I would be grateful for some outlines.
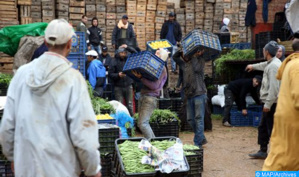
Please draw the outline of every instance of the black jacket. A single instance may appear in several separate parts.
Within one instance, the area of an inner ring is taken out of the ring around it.
[[[118,54],[115,57],[115,59],[112,59],[111,64],[109,68],[109,72],[108,74],[111,79],[113,83],[116,87],[120,87],[124,88],[129,86],[132,85],[133,81],[130,77],[126,76],[124,78],[120,78],[119,76],[119,72],[122,72],[125,64],[127,59],[121,60]]]
[[[106,57],[103,57],[102,53],[100,56],[99,54],[99,59],[103,64],[106,68],[106,69],[110,66],[112,59],[110,55],[108,54],[107,53]]]
[[[87,35],[88,33],[89,43],[87,45],[89,46],[91,44],[96,46],[100,45],[100,44],[102,40],[102,33],[101,29],[96,26],[91,26],[93,27],[88,28]]]
[[[258,105],[260,102],[258,95],[258,91],[257,87],[253,87],[253,83],[252,79],[237,79],[239,80],[232,81],[228,84],[227,89],[231,90],[234,95],[236,100],[234,101],[236,102],[238,107],[242,109],[246,109],[246,97],[248,93],[250,93],[252,97]]]
[[[118,38],[119,40],[121,37],[121,29],[116,25],[113,31],[112,36],[112,45],[117,45]],[[127,38],[136,38],[136,36],[132,25],[130,24],[128,24],[127,32],[126,34]]]
[[[181,41],[182,37],[182,33],[180,25],[177,21],[173,21],[174,25],[174,32],[175,40],[177,41]],[[169,21],[167,21],[163,24],[160,35],[160,39],[166,39],[166,38],[168,31],[168,24],[172,22]]]

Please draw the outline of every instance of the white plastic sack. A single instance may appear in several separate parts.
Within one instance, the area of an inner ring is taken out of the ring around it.
[[[287,21],[288,21],[291,28],[294,33],[298,31],[299,31],[299,10],[298,12],[299,6],[299,1],[297,0],[292,0],[289,5],[289,6],[286,10],[286,15]]]
[[[116,114],[118,112],[123,112],[129,115],[130,117],[130,114],[127,108],[125,107],[127,106],[125,106],[121,103],[117,101],[113,100],[108,102],[110,103],[108,104],[111,104],[114,108],[116,110]]]
[[[223,107],[225,106],[225,96],[223,95],[216,95],[212,97],[212,105],[217,105]]]
[[[223,96],[224,96],[224,89],[226,85],[218,85],[218,95]]]

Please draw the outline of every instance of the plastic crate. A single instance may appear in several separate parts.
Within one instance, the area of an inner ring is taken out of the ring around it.
[[[178,114],[180,111],[183,104],[183,100],[180,98],[174,98],[166,99],[162,98],[164,99],[158,99],[158,108],[161,109],[168,109]]]
[[[222,115],[224,111],[224,108],[220,106],[216,105],[213,105],[213,114]]]
[[[85,73],[86,60],[86,56],[84,54],[76,55],[71,55],[71,54],[66,58],[73,64],[72,67],[80,71],[85,78],[86,73],[85,75],[86,71]]]
[[[102,155],[101,158],[101,162],[102,170],[101,168],[102,177],[110,177],[111,175],[111,168],[112,162],[111,164],[112,158],[112,154],[107,154],[109,155],[104,155],[106,156]]]
[[[110,154],[114,152],[115,148],[114,144],[116,139],[120,138],[119,137],[120,132],[119,128],[105,128],[103,129],[98,129],[99,136],[100,148],[100,153],[103,154]]]
[[[104,123],[108,124],[111,124],[116,125],[116,119],[99,119],[101,120],[97,120],[98,124],[106,124]]]
[[[165,39],[161,39],[161,40],[152,41],[148,41],[147,43],[147,47],[146,50],[152,52],[154,55],[158,49],[153,49],[149,44],[153,42],[162,41],[167,41],[168,43],[171,47],[167,47],[163,49],[167,49],[170,53],[171,56],[173,51],[173,46],[169,41]]]
[[[14,177],[14,174],[11,169],[11,162],[2,160],[0,162],[0,176],[3,177]]]
[[[196,29],[192,31],[185,36],[182,41],[183,51],[185,56],[191,56],[196,53],[199,49],[205,49],[204,58],[207,60],[211,59],[210,56],[216,56],[222,51],[220,43],[218,36],[212,33],[203,31],[199,29]]]
[[[231,109],[231,113],[230,111],[231,117],[230,116],[231,121],[231,125],[234,126],[251,126],[253,125],[253,121],[251,115],[250,116],[251,112],[251,111],[247,110],[248,114],[245,116],[243,115],[241,111],[239,111],[236,109]]]
[[[260,111],[261,112],[252,111],[253,123],[253,127],[258,127],[260,123],[263,113]]]
[[[86,46],[87,46],[85,37],[85,33],[83,32],[75,32],[77,36],[73,36],[72,39],[72,45],[70,54],[72,55],[73,54],[85,54],[86,50]]]
[[[192,150],[188,152],[193,152],[197,154],[193,155],[186,155],[186,158],[190,167],[190,169],[188,173],[188,177],[193,177],[193,176],[195,177],[200,176],[203,171],[203,149],[198,149],[200,150]]]
[[[123,72],[135,80],[140,80],[132,74],[132,70],[136,70],[137,72],[141,73],[143,77],[152,81],[155,81],[159,79],[161,75],[165,65],[165,62],[161,59],[155,55],[148,51],[144,51],[139,53],[129,55],[129,56],[124,67]]]
[[[179,137],[179,127],[178,120],[177,122],[174,118],[174,121],[167,124],[154,123],[150,123],[150,125],[156,137],[160,137],[169,136]]]
[[[244,49],[251,49],[251,43],[235,43],[233,44],[224,44],[223,43],[222,48],[231,48],[243,50]]]

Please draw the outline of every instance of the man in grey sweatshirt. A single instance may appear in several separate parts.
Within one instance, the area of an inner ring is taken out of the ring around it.
[[[263,104],[263,115],[260,124],[258,128],[258,144],[260,145],[260,149],[257,153],[248,155],[253,158],[265,159],[267,156],[268,145],[272,130],[275,110],[278,97],[280,82],[276,79],[276,75],[279,68],[282,62],[276,57],[276,55],[278,48],[278,44],[274,41],[270,41],[263,49],[264,58],[268,61],[256,64],[246,66],[247,71],[257,70],[264,71],[263,76],[260,92],[260,98]]]

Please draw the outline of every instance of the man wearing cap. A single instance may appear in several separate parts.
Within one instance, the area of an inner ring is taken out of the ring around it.
[[[255,70],[264,71],[263,76],[260,92],[260,99],[263,104],[263,115],[260,124],[258,128],[258,144],[260,145],[260,149],[257,153],[253,154],[249,154],[250,157],[255,158],[265,159],[267,156],[268,145],[272,130],[273,126],[273,119],[276,108],[276,105],[278,97],[280,82],[276,79],[276,75],[279,68],[282,62],[276,57],[276,55],[278,48],[278,44],[274,41],[270,41],[263,49],[264,58],[268,61],[251,65],[246,66],[246,70],[249,71]]]
[[[71,50],[71,38],[75,34],[68,22],[63,19],[50,21],[45,31],[45,40],[49,50],[37,59],[19,68],[16,74],[12,80],[9,87],[5,109],[0,129],[0,139],[2,150],[8,160],[14,162],[15,176],[43,176],[47,177],[58,176],[79,176],[83,168],[86,176],[101,177],[101,167],[100,162],[97,121],[92,107],[85,80],[80,72],[72,68],[72,64],[66,58]]]
[[[96,51],[100,56],[101,52],[101,45],[105,44],[104,43],[104,41],[102,41],[102,31],[98,26],[98,20],[95,16],[92,20],[92,26],[89,28],[88,28],[87,32],[89,40],[89,43],[87,43],[89,50],[92,49]]]
[[[88,62],[89,60],[90,64],[87,70],[87,78],[89,81],[94,91],[94,96],[98,97],[102,97],[104,89],[106,85],[106,69],[101,61],[97,59],[98,55],[96,51],[92,50],[91,50],[87,52],[86,55],[88,58]]]
[[[226,18],[224,18],[220,27],[220,31],[221,33],[225,32],[229,32],[229,27],[228,26],[230,22],[230,19]]]
[[[108,54],[108,50],[107,46],[104,45],[102,48],[102,53],[103,54],[99,55],[99,59],[103,64],[108,71],[108,69],[112,59],[109,53]]]
[[[255,100],[256,104],[260,104],[260,101],[257,94],[257,88],[260,84],[262,80],[262,76],[257,75],[252,79],[240,79],[230,82],[227,87],[226,86],[224,90],[225,100],[225,104],[223,118],[223,126],[231,127],[230,126],[230,112],[234,102],[236,102],[237,105],[239,110],[242,110],[242,115],[247,115],[246,102],[246,97],[249,92],[254,100]]]
[[[166,39],[174,46],[173,48],[173,53],[172,51],[173,55],[177,49],[176,44],[181,41],[182,37],[182,33],[180,25],[176,20],[175,18],[175,14],[172,12],[170,13],[169,14],[169,20],[164,23],[162,27],[160,35],[160,39]],[[171,59],[171,62],[172,72],[176,73],[176,64],[172,57]]]
[[[118,42],[118,39],[129,38],[136,38],[136,36],[133,27],[128,21],[128,16],[126,15],[124,15],[121,20],[120,19],[118,23],[115,27],[112,34],[112,44],[115,49],[118,49],[119,45],[117,42]]]
[[[263,168],[264,171],[299,171],[299,150],[298,152],[299,141],[297,141],[299,133],[299,123],[298,119],[299,115],[299,105],[298,101],[299,93],[298,87],[299,71],[299,32],[293,34],[295,38],[292,45],[294,53],[287,57],[283,62],[278,70],[277,79],[281,81],[281,85],[279,93],[273,128],[271,139],[269,155],[265,161]]]
[[[127,59],[127,52],[125,48],[124,47],[120,47],[116,52],[115,59],[113,59],[109,68],[109,70],[108,74],[112,81],[113,82],[115,97],[117,101],[122,102],[125,98],[125,105],[127,106],[131,116],[133,115],[133,87],[132,89],[133,80],[124,73],[122,72]]]

